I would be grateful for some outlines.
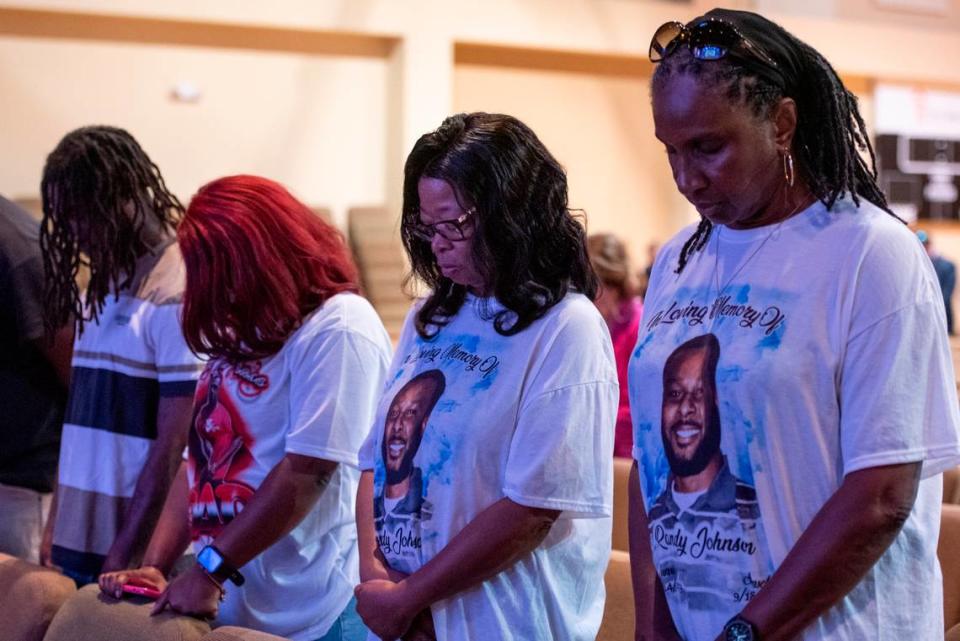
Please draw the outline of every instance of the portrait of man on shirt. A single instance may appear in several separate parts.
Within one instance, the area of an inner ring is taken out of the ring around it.
[[[676,514],[696,506],[707,512],[733,511],[749,506],[749,518],[756,518],[756,496],[754,488],[734,475],[721,449],[721,421],[717,395],[716,373],[720,355],[720,343],[714,334],[704,334],[684,342],[670,354],[663,367],[663,393],[661,417],[661,432],[665,455],[671,471],[666,488],[654,504]]]
[[[414,459],[421,443],[430,415],[446,386],[444,374],[439,370],[434,369],[420,373],[405,384],[393,398],[385,420],[381,453],[386,475],[383,493],[375,498],[375,519],[379,520],[388,515],[421,515],[424,501],[422,471],[414,465]]]

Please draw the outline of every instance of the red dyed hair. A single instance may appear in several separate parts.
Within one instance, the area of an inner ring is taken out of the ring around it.
[[[190,202],[177,234],[187,273],[183,312],[183,331],[187,343],[195,353],[239,361],[275,355],[305,317],[338,292],[358,292],[358,274],[342,234],[307,208],[278,183],[255,176],[235,176],[218,179],[202,187]]]

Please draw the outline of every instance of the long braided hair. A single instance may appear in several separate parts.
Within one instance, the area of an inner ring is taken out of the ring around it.
[[[180,202],[167,188],[158,168],[129,133],[116,127],[92,126],[78,129],[66,135],[46,159],[41,186],[43,209],[40,238],[45,270],[45,323],[48,334],[73,319],[82,333],[84,321],[97,320],[108,294],[116,295],[132,281],[138,259],[151,249],[144,237],[145,221],[152,215],[163,229],[174,230],[184,211]],[[81,294],[76,278],[82,264],[89,265],[90,274],[85,299]]]
[[[782,98],[791,98],[796,102],[798,118],[792,151],[794,155],[797,178],[803,180],[814,196],[829,208],[845,193],[858,205],[861,197],[893,215],[878,184],[874,150],[867,134],[856,96],[847,89],[831,65],[820,53],[776,24],[754,13],[714,8],[703,17],[720,19],[731,24],[777,63],[776,69],[760,59],[732,51],[719,60],[697,60],[687,47],[678,47],[656,67],[652,81],[652,91],[663,91],[669,77],[687,74],[712,87],[724,88],[729,101],[749,106],[756,118],[766,118]],[[702,216],[699,225],[680,250],[676,274],[682,271],[690,255],[703,249],[714,225]],[[866,152],[870,163],[864,160],[861,151]]]

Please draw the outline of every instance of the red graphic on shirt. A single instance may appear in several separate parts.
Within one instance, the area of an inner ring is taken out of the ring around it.
[[[261,361],[257,360],[252,362],[242,363],[232,368],[231,372],[231,376],[237,383],[238,394],[246,399],[251,399],[257,397],[264,391],[269,388],[269,376],[260,372],[261,365]]]
[[[218,363],[207,368],[198,382],[194,415],[189,436],[190,467],[194,481],[190,489],[191,531],[193,540],[207,543],[218,535],[224,526],[240,513],[254,492],[253,488],[238,478],[254,463],[249,449],[253,439],[243,417],[237,410],[223,385],[227,378],[236,379],[229,365]],[[258,373],[265,384],[259,387],[256,396],[269,386],[269,378]],[[257,362],[255,371],[260,370]]]

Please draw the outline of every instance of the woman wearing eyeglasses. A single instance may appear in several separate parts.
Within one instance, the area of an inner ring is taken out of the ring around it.
[[[943,639],[942,597],[936,550],[942,470],[960,463],[957,400],[943,311],[933,270],[906,226],[890,212],[872,171],[872,152],[856,102],[823,56],[770,21],[747,12],[716,10],[687,24],[669,23],[655,33],[650,54],[656,66],[652,82],[653,119],[678,189],[700,212],[699,224],[678,234],[657,256],[630,373],[636,466],[631,482],[631,547],[637,608],[637,638],[687,640],[783,640]]]
[[[593,641],[603,612],[603,576],[610,551],[613,435],[618,399],[617,375],[607,328],[592,302],[598,285],[587,256],[584,231],[568,210],[566,177],[562,168],[529,128],[510,116],[475,113],[455,115],[418,140],[406,162],[401,233],[412,267],[412,275],[430,288],[407,317],[372,431],[361,452],[362,475],[357,508],[362,583],[356,590],[360,615],[376,637],[452,641],[501,639]]]
[[[217,624],[245,626],[299,641],[359,641],[367,635],[354,607],[353,590],[358,578],[354,499],[359,477],[357,454],[369,425],[390,357],[390,340],[372,306],[358,294],[357,273],[342,237],[279,184],[256,176],[231,176],[205,184],[193,198],[177,233],[187,272],[183,318],[184,334],[191,349],[210,358],[197,386],[189,437],[189,460],[178,475],[140,569],[100,575],[101,590],[119,598],[128,582],[162,591],[152,612],[168,608],[179,613],[216,619]],[[191,540],[198,563],[167,581],[168,572]]]

